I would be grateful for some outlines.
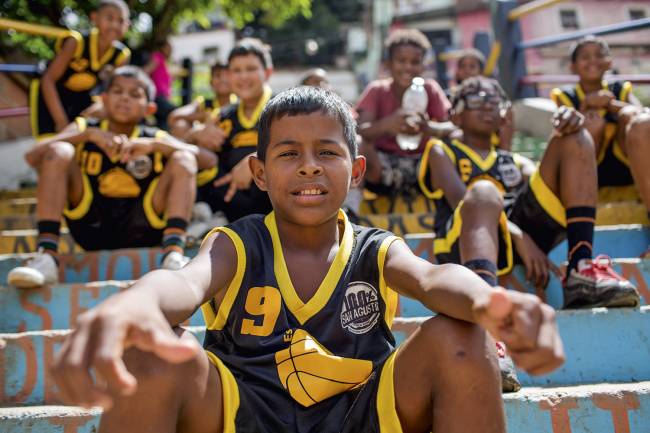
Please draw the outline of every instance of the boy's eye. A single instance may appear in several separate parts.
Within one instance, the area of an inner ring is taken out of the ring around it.
[[[337,155],[337,153],[331,150],[322,150],[320,153],[322,154],[320,155],[333,156]]]
[[[286,157],[298,155],[296,151],[285,151],[279,154],[280,157]]]

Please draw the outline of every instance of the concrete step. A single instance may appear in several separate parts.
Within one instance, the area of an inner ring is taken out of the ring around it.
[[[156,269],[160,261],[160,250],[156,248],[150,249],[131,249],[70,254],[61,254],[59,280],[63,283],[85,283],[91,281],[126,280],[136,279],[148,271]],[[638,226],[610,226],[597,229],[595,239],[594,251],[607,253],[613,257],[636,257],[650,245],[650,229]],[[646,303],[650,302],[650,291],[648,284],[650,280],[650,262],[646,260],[632,259],[615,259],[614,264],[615,269],[634,282],[637,286]],[[417,255],[433,262],[432,250],[433,236],[429,234],[405,235],[406,242]],[[534,293],[535,289],[525,281],[525,273],[522,267],[516,267],[512,274],[503,278],[501,283],[510,288]],[[22,264],[29,255],[0,255],[0,284],[6,284],[7,273],[13,268]],[[563,298],[560,279],[553,276],[545,292],[539,294],[546,297],[547,301],[556,308],[561,307]],[[566,242],[550,253],[551,260],[560,265],[566,258]],[[186,252],[190,257],[196,254],[196,249],[188,248]]]
[[[10,287],[0,287],[0,304],[2,308],[0,316],[0,333],[9,333],[31,331],[68,329],[75,326],[77,316],[87,310],[94,307],[110,296],[121,291],[126,290],[132,285],[134,281],[104,281],[98,282],[71,284],[63,284],[45,287],[37,290],[21,290]],[[186,324],[191,325],[204,325],[203,318],[198,311]]]
[[[563,367],[550,375],[534,378],[521,372],[520,378],[523,386],[556,386],[608,382],[633,382],[650,381],[650,306],[639,309],[564,311],[558,313],[558,321],[568,359]],[[0,405],[53,404],[57,402],[48,368],[52,361],[54,354],[69,331],[42,331],[0,334],[0,340],[4,340],[5,348],[0,351]],[[407,318],[397,317],[392,328],[399,344],[413,332],[425,318]],[[204,327],[189,327],[201,342],[204,335]]]
[[[10,254],[29,253],[36,250],[37,240],[37,230],[30,228],[28,229],[4,230],[0,231],[0,254]],[[68,253],[72,252],[79,253],[84,251],[76,243],[70,234],[67,227],[61,227],[59,246],[59,251],[63,253]]]
[[[36,227],[36,219],[35,215],[31,214],[15,214],[11,215],[6,215],[0,216],[0,230],[10,230],[33,229]]]
[[[585,385],[569,387],[541,388],[525,388],[518,392],[504,395],[508,431],[516,433],[647,433],[650,416],[650,381],[641,383]],[[0,431],[7,433],[96,433],[102,410],[65,406],[0,407]]]
[[[36,204],[37,200],[36,197],[21,197],[17,198],[1,199],[0,202],[0,215],[13,214],[34,214],[36,209]]]

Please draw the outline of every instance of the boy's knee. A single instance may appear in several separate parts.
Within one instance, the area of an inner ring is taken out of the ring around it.
[[[166,164],[169,169],[174,172],[179,174],[188,175],[196,175],[198,170],[198,166],[196,158],[193,154],[188,151],[182,150],[175,150],[170,156]]]
[[[627,105],[619,110],[617,114],[617,122],[619,127],[625,127],[633,122],[635,118],[639,115],[640,111],[639,107],[631,105]]]
[[[549,147],[557,147],[561,153],[565,154],[569,153],[570,154],[583,153],[591,156],[595,151],[595,146],[594,141],[589,133],[583,128],[576,133],[567,135],[560,137],[554,137],[549,143]]]
[[[75,152],[75,147],[70,143],[61,141],[59,142],[54,142],[47,145],[47,149],[44,155],[43,161],[47,163],[60,164],[67,164],[74,160]]]
[[[461,208],[461,212],[467,212],[476,210],[482,212],[491,212],[489,211],[500,213],[503,209],[503,201],[502,194],[494,183],[486,180],[480,180],[471,185],[466,192],[463,201],[463,207]]]
[[[482,368],[492,369],[498,364],[495,345],[494,341],[483,328],[474,324],[440,315],[428,320],[421,325],[421,331],[428,341],[435,342],[435,350],[436,364],[450,369],[468,371],[479,370],[486,371]]]
[[[628,128],[628,135],[629,139],[638,141],[642,143],[650,144],[650,113],[648,112],[637,113],[630,122]]]

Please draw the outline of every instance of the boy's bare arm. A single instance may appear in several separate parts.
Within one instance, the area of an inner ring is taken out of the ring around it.
[[[185,142],[167,134],[159,138],[155,139],[154,146],[154,151],[159,151],[166,155],[168,155],[177,150],[185,150],[195,155],[196,156],[199,170],[208,169],[214,167],[217,163],[217,156],[212,152],[206,149]]]
[[[454,209],[463,198],[466,192],[466,187],[459,176],[452,162],[440,145],[434,145],[429,153],[432,177],[432,186],[436,189],[441,189],[447,202]]]
[[[61,49],[49,65],[41,79],[41,89],[45,103],[54,121],[56,130],[60,132],[70,121],[66,114],[55,84],[62,76],[72,59],[77,46],[77,41],[73,38],[69,38],[64,41]]]
[[[38,167],[45,153],[50,145],[56,142],[67,142],[75,145],[89,139],[89,128],[81,130],[76,121],[69,124],[60,132],[41,140],[37,141],[32,148],[25,155],[26,161],[33,167]]]
[[[189,131],[189,129],[194,121],[204,121],[206,116],[204,110],[202,110],[198,102],[195,101],[191,103],[174,109],[168,116],[168,124],[170,128],[170,132],[175,136],[181,139],[186,139],[186,135]]]
[[[125,395],[135,392],[137,385],[135,378],[128,372],[122,359],[125,350],[131,347],[150,352],[169,362],[183,362],[199,354],[199,344],[180,339],[172,330],[172,325],[176,325],[187,318],[203,303],[214,297],[221,297],[233,278],[237,267],[237,257],[235,247],[226,235],[220,233],[208,236],[197,255],[184,269],[177,271],[160,270],[149,273],[139,280],[128,290],[113,296],[95,308],[79,316],[76,329],[66,339],[57,355],[51,371],[65,402],[87,407],[98,406],[108,408],[113,404],[108,390]],[[105,386],[96,383],[91,375],[91,370],[104,380]]]
[[[418,300],[431,310],[452,317],[481,325],[496,339],[502,341],[507,345],[510,354],[517,365],[531,374],[545,374],[560,366],[564,360],[563,348],[555,320],[554,310],[533,295],[491,287],[470,270],[462,266],[450,264],[436,266],[414,255],[403,241],[395,241],[389,248],[384,268],[384,277],[388,286],[404,295]]]
[[[419,134],[419,125],[411,125],[407,122],[408,114],[400,108],[390,115],[386,117],[379,119],[372,113],[360,110],[358,122],[358,132],[365,140],[373,141],[385,135],[396,135],[401,133],[408,134]]]

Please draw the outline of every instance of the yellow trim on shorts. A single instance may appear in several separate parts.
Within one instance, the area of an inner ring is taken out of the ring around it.
[[[618,140],[614,140],[612,147],[613,145],[612,151],[614,156],[622,163],[629,168],[630,164],[628,157],[625,154],[620,146]]]
[[[448,253],[450,253],[454,244],[460,237],[462,226],[462,217],[460,213],[463,203],[462,199],[458,204],[452,216],[452,225],[444,238],[434,238],[434,255]],[[499,220],[499,226],[506,248],[506,266],[497,270],[497,276],[508,274],[512,270],[513,264],[513,254],[512,241],[508,227],[508,221],[505,212],[501,212]]]
[[[66,217],[72,220],[78,220],[85,216],[90,208],[93,201],[93,193],[91,185],[87,175],[82,172],[82,185],[83,189],[82,198],[77,206],[73,209],[69,209],[67,203],[63,212]]]
[[[197,175],[197,185],[200,187],[205,185],[216,178],[218,174],[218,168],[219,167],[215,166],[211,168],[199,171]]]
[[[391,327],[396,313],[398,300],[398,294],[387,285],[384,276],[384,266],[388,250],[394,241],[402,239],[396,236],[390,236],[382,241],[378,253],[379,285],[380,294],[386,306],[386,309],[384,317],[386,324],[389,328]]]
[[[430,199],[438,199],[442,197],[443,193],[442,189],[438,189],[432,192],[427,185],[426,178],[429,169],[428,162],[431,150],[435,145],[440,145],[455,165],[455,155],[451,149],[442,141],[438,139],[433,138],[426,142],[424,151],[421,158],[418,173],[418,182],[421,190],[426,197]]]
[[[209,232],[204,238],[204,242],[212,233],[221,232],[228,236],[234,245],[236,250],[237,258],[237,268],[234,276],[216,313],[209,302],[204,303],[201,308],[206,325],[208,330],[222,330],[225,325],[232,307],[234,303],[243,279],[246,268],[246,256],[244,244],[238,234],[231,229],[226,227],[216,227]]]
[[[402,433],[401,425],[396,408],[396,402],[394,384],[394,369],[395,359],[398,349],[396,349],[385,361],[382,369],[377,393],[376,402],[377,417],[379,426],[380,433]]]
[[[559,199],[545,183],[540,174],[539,169],[534,172],[529,181],[531,190],[539,204],[550,217],[563,227],[567,226],[565,209]]]
[[[155,229],[161,229],[165,228],[166,224],[166,215],[158,215],[155,210],[153,204],[153,197],[160,178],[156,176],[151,182],[148,187],[143,199],[143,205],[145,216],[150,225]]]
[[[235,419],[240,405],[240,400],[238,386],[235,378],[228,368],[214,353],[206,350],[209,361],[216,367],[220,376],[223,407],[223,433],[236,433]]]

